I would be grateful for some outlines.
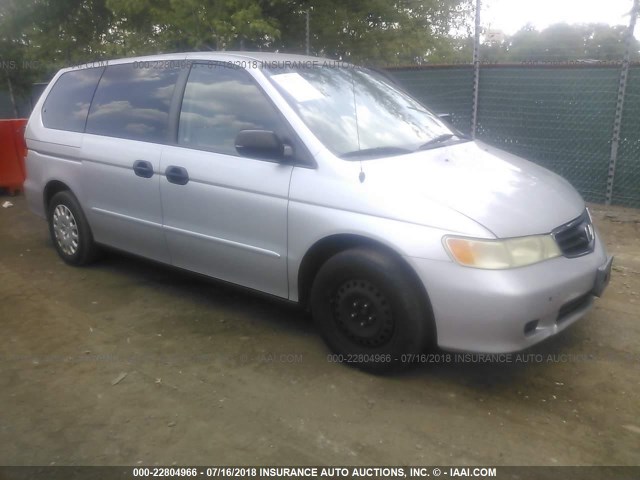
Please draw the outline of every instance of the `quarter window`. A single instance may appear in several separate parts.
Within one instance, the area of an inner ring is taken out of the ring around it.
[[[104,68],[90,68],[66,72],[60,76],[46,98],[42,110],[42,120],[45,127],[53,129],[80,132],[84,131],[91,100]]]
[[[88,117],[86,132],[101,135],[159,143],[167,141],[169,125],[169,110],[176,82],[180,71],[179,68],[139,68],[136,63],[108,66],[98,86]]]
[[[283,121],[275,108],[246,71],[221,64],[196,64],[192,66],[186,87],[181,110],[178,137],[179,144],[195,148],[203,149],[230,155],[238,155],[235,148],[235,138],[241,130],[271,130],[282,137],[286,137]]]

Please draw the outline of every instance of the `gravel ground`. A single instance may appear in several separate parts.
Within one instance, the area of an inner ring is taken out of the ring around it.
[[[15,206],[0,209],[0,319],[3,329],[0,345],[0,465],[116,465],[120,464],[241,465],[331,464],[348,465],[638,465],[640,461],[640,214],[637,210],[592,206],[596,222],[616,260],[611,285],[592,313],[566,331],[526,352],[520,360],[507,363],[439,362],[391,376],[375,376],[327,361],[327,350],[307,316],[294,307],[115,252],[89,268],[69,268],[59,260],[47,236],[46,223],[28,212],[23,197],[5,198]]]

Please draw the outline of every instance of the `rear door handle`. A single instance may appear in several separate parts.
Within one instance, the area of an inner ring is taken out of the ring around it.
[[[189,181],[189,177],[188,173],[186,169],[182,167],[170,165],[165,171],[165,175],[168,181],[171,183],[179,185],[186,185]]]
[[[153,166],[150,162],[143,160],[136,160],[133,165],[133,170],[136,175],[143,178],[151,178],[154,174]]]

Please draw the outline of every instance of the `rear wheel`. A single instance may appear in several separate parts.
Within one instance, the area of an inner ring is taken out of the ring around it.
[[[326,342],[335,353],[334,359],[371,371],[381,372],[405,367],[410,365],[415,354],[422,353],[429,341],[434,335],[433,323],[423,293],[416,281],[397,260],[374,249],[362,247],[346,250],[329,259],[320,269],[313,283],[311,295],[311,307],[313,318]]]
[[[98,247],[95,245],[90,227],[75,196],[69,190],[55,193],[48,205],[48,220],[51,239],[59,255],[66,263],[77,266],[88,264],[94,260],[98,253]]]

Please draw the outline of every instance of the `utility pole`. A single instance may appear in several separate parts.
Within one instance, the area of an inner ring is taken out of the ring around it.
[[[310,11],[308,8],[306,11],[306,55],[310,55]]]
[[[633,6],[631,11],[629,24],[625,38],[625,50],[620,75],[612,138],[606,191],[605,204],[610,205],[612,200],[616,165],[622,124],[622,117],[630,63],[630,51],[636,23],[638,15],[640,12],[640,0],[633,0]]]
[[[473,88],[473,101],[471,125],[471,136],[474,140],[476,138],[478,106],[480,62],[479,57],[480,32],[481,28],[480,24],[481,0],[476,0],[475,25],[475,31],[473,55],[474,81]]]
[[[17,105],[14,93],[13,87],[8,71],[6,73],[6,77],[8,89],[10,100],[12,107],[14,118],[18,118],[18,112]]]

